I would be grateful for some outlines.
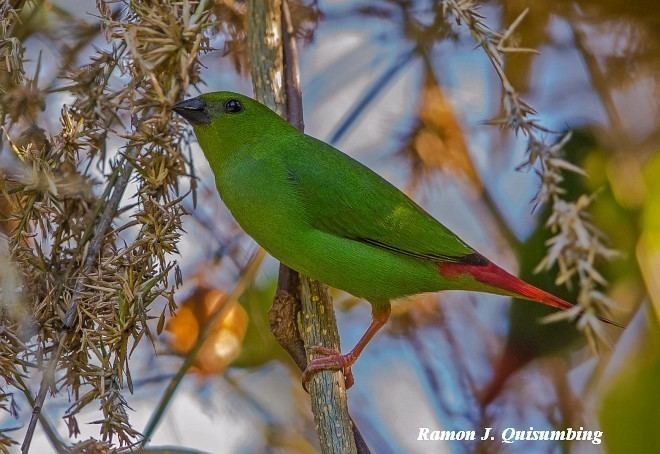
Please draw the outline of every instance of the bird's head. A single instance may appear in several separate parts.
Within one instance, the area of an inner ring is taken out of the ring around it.
[[[184,100],[178,103],[173,107],[173,111],[180,115],[192,125],[196,136],[202,148],[210,159],[209,153],[215,154],[220,152],[220,148],[225,152],[236,148],[251,142],[263,139],[266,134],[270,134],[288,124],[269,108],[247,96],[231,92],[222,91],[203,94],[197,97]]]

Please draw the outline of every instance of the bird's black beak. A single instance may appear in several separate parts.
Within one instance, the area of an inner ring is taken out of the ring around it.
[[[190,98],[182,101],[174,105],[172,110],[184,118],[193,125],[208,124],[211,122],[211,117],[207,109],[206,103],[201,98]]]

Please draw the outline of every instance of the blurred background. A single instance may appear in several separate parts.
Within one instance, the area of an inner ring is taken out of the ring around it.
[[[544,307],[493,295],[447,292],[396,301],[392,319],[353,367],[356,383],[348,394],[350,413],[374,453],[477,452],[660,452],[660,340],[657,333],[660,302],[660,100],[660,12],[652,1],[593,0],[444,2],[439,0],[307,1],[290,1],[298,44],[306,132],[341,149],[394,183],[485,256],[536,285],[626,325],[625,330],[599,325],[587,316],[549,321]],[[82,452],[99,452],[138,440],[165,389],[218,304],[229,304],[164,412],[150,444],[215,453],[316,453],[318,443],[307,394],[301,389],[299,371],[270,334],[267,315],[277,284],[277,261],[256,256],[256,244],[242,232],[220,200],[209,167],[185,125],[166,117],[179,130],[165,140],[149,135],[149,116],[160,108],[148,91],[158,91],[144,73],[160,79],[169,43],[154,40],[148,50],[140,43],[152,38],[147,30],[173,30],[171,40],[189,35],[166,22],[184,23],[201,8],[198,2],[98,2],[78,0],[34,0],[4,5],[1,52],[6,65],[0,77],[4,126],[0,159],[4,177],[24,175],[22,186],[1,185],[2,299],[3,372],[0,435],[22,442],[31,413],[29,391],[36,396],[44,365],[54,350],[52,340],[62,308],[43,308],[56,285],[44,276],[55,272],[53,261],[34,259],[58,255],[64,223],[47,221],[59,213],[85,219],[121,159],[144,131],[145,141],[168,150],[179,160],[155,162],[147,145],[139,159],[112,224],[114,236],[100,255],[115,258],[150,251],[158,257],[149,276],[126,265],[118,279],[88,283],[90,314],[100,299],[109,303],[108,318],[90,318],[70,356],[82,356],[58,372],[57,395],[47,397],[43,413],[62,442]],[[224,89],[252,95],[246,41],[246,3],[236,0],[206,1],[204,39],[190,54],[201,50],[197,75],[169,87],[189,87],[187,95]],[[419,427],[447,430],[584,428],[603,431],[603,443],[518,441],[514,444],[445,441],[417,442]],[[370,321],[370,305],[333,289],[343,349],[351,348]],[[84,131],[85,138],[68,159],[48,160],[50,180],[26,176],[50,150],[67,150],[64,131]],[[57,203],[32,193],[63,194],[60,178],[74,185],[80,175],[87,195]],[[99,70],[92,78],[105,84],[98,93],[83,88],[81,70],[93,62]],[[38,425],[30,452],[53,452],[52,438]],[[146,220],[176,203],[182,210],[145,231]],[[160,177],[179,192],[172,198],[144,188]],[[132,282],[152,285],[166,274],[158,294],[136,292]],[[142,238],[162,229],[170,236],[147,248]],[[117,395],[108,401],[108,370],[126,374],[112,380]],[[237,301],[225,299],[238,281],[247,285]],[[464,21],[470,11],[480,13],[483,27]],[[110,118],[112,134],[103,134],[98,118]],[[517,117],[512,100],[534,109]],[[23,72],[17,80],[10,68],[20,58]],[[104,100],[93,106],[80,104],[83,96]],[[134,313],[142,314],[136,325],[122,324]],[[18,451],[18,446],[3,440],[6,450]],[[96,119],[87,123],[85,105]],[[83,377],[72,378],[75,363]],[[67,118],[67,106],[78,109]]]

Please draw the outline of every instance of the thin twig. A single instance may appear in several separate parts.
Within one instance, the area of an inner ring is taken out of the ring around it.
[[[185,360],[170,381],[149,420],[143,432],[143,438],[139,446],[143,447],[148,443],[159,423],[178,387],[188,370],[193,364],[204,343],[212,333],[217,323],[225,314],[227,310],[235,304],[252,281],[265,255],[264,249],[259,248],[256,252],[249,260],[241,272],[240,276],[231,293],[225,296],[217,308],[209,317],[200,332],[195,343],[186,356]]]
[[[593,85],[599,96],[611,126],[617,133],[621,133],[623,130],[621,118],[611,94],[604,76],[601,71],[597,61],[595,57],[587,47],[585,34],[572,21],[568,21],[573,35],[575,46],[583,58],[589,76]]]
[[[398,57],[392,65],[382,73],[380,77],[376,79],[360,99],[352,106],[331,135],[329,141],[332,145],[338,143],[350,129],[359,118],[373,100],[375,100],[379,93],[389,85],[389,84],[400,71],[407,67],[407,65],[417,53],[417,49],[412,49]]]
[[[42,411],[39,415],[39,421],[51,445],[56,452],[62,452],[65,450],[66,446],[53,426],[46,416]],[[34,407],[34,399],[27,386],[21,377],[18,376],[13,378],[20,385],[20,389],[27,400],[31,407]]]
[[[307,366],[307,361],[305,349],[298,327],[297,320],[298,315],[302,310],[299,291],[300,277],[298,272],[280,263],[276,295],[269,313],[269,319],[271,330],[278,341],[293,359],[302,372]],[[302,131],[304,130],[304,120],[297,54],[297,48],[293,26],[287,0],[281,3],[282,47],[282,74],[285,102],[283,115],[297,128]]]
[[[20,384],[27,399],[33,410],[32,416],[28,425],[21,450],[23,454],[27,454],[36,428],[37,419],[40,421],[45,432],[54,448],[58,451],[64,446],[53,427],[41,412],[42,407],[47,391],[53,384],[56,363],[53,359],[61,355],[62,347],[60,342],[55,356],[49,361],[48,365],[44,371],[40,388],[37,398],[33,399],[28,388],[21,378],[17,377]],[[37,402],[43,402],[39,406]]]
[[[300,83],[300,73],[298,63],[298,55],[295,32],[288,2],[288,0],[282,0],[282,26],[283,82],[285,95],[286,117],[289,122],[301,131],[304,131],[304,118],[302,100],[302,91]]]
[[[105,238],[106,233],[115,217],[131,176],[133,169],[133,164],[139,152],[139,147],[130,147],[128,152],[122,162],[120,174],[116,182],[111,196],[105,206],[102,214],[97,224],[92,238],[87,249],[83,262],[82,271],[83,278],[77,280],[72,297],[66,310],[63,322],[65,329],[70,329],[76,321],[77,315],[77,297],[80,293],[85,283],[85,278],[92,269],[95,263]]]

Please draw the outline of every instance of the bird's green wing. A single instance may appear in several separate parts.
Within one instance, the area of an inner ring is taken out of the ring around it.
[[[348,239],[365,243],[400,254],[436,261],[454,261],[475,252],[446,227],[441,224],[398,189],[371,170],[343,153],[318,140],[306,136],[286,157],[287,177],[299,197],[305,216],[312,227]]]

